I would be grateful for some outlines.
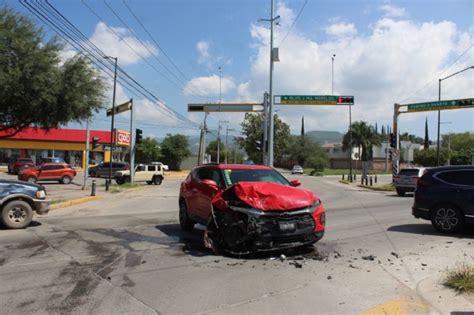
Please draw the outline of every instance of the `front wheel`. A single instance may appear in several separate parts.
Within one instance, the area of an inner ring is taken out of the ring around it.
[[[185,201],[181,201],[179,205],[179,218],[180,226],[183,231],[191,231],[193,228],[195,223],[189,218],[188,211]]]
[[[443,233],[450,234],[460,231],[463,226],[463,215],[460,210],[453,206],[449,205],[440,205],[433,210],[431,214],[431,221],[434,228],[438,231]]]
[[[162,182],[162,177],[160,176],[155,176],[153,179],[153,183],[156,185],[160,185]]]
[[[6,204],[3,208],[1,215],[2,223],[7,227],[13,229],[20,229],[24,228],[30,224],[32,220],[33,215],[33,211],[31,207],[27,202],[19,200],[15,200]]]
[[[125,182],[123,178],[118,178],[117,177],[116,182],[118,185],[123,185]]]

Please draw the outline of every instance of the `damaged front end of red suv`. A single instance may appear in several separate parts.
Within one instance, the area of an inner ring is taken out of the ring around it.
[[[236,255],[248,254],[257,252],[268,251],[311,245],[315,243],[323,237],[325,228],[325,209],[320,199],[312,192],[269,182],[239,182],[216,195],[212,202],[212,215],[209,220],[204,238],[205,246],[217,253],[224,251]]]

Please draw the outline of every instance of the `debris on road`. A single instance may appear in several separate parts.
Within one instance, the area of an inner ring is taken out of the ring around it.
[[[280,260],[282,261],[286,260],[286,256],[283,254],[280,255]]]
[[[364,260],[368,260],[373,261],[375,260],[376,256],[372,255],[368,255],[360,257]]]
[[[328,275],[330,276],[327,276],[327,279],[330,280],[332,279],[332,276]]]
[[[295,268],[303,268],[303,265],[301,263],[294,261],[289,263],[290,265],[294,265]]]
[[[391,255],[397,258],[399,258],[399,254],[395,252],[391,252]]]

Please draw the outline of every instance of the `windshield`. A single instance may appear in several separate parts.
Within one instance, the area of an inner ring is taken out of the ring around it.
[[[257,182],[266,181],[284,185],[289,185],[289,182],[279,173],[274,170],[238,169],[224,169],[223,171],[225,182],[229,186],[241,181],[259,181]]]

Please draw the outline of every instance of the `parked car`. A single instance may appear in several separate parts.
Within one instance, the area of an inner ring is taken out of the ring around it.
[[[400,170],[398,174],[393,178],[395,187],[398,195],[401,196],[405,195],[406,192],[415,192],[416,184],[418,180],[425,172],[427,168],[406,168]]]
[[[8,166],[8,173],[14,174],[18,174],[18,172],[22,169],[26,167],[34,167],[35,165],[31,158],[27,157],[18,157],[20,158],[16,158],[12,159],[12,160]]]
[[[233,254],[245,254],[256,252],[312,245],[323,237],[325,228],[325,210],[320,198],[310,191],[294,188],[300,185],[299,180],[289,181],[278,172],[271,167],[258,165],[244,165],[206,164],[193,169],[181,185],[179,197],[179,219],[181,228],[187,231],[192,230],[196,222],[207,226],[204,238],[205,245],[216,253],[223,251]]]
[[[40,159],[40,163],[38,164],[49,163],[66,163],[64,159],[60,157],[45,157]]]
[[[39,185],[31,183],[27,183],[9,180],[0,180],[0,203],[1,221],[6,228],[17,229],[24,228],[31,223],[33,216],[33,212],[42,215],[48,213],[50,201],[46,199],[46,192],[45,188]]]
[[[161,184],[164,178],[164,173],[163,169],[161,165],[150,165],[140,164],[135,167],[134,182],[145,182],[150,185],[152,184],[159,185]],[[121,185],[127,182],[130,182],[130,170],[122,170],[124,171],[119,171],[115,173],[115,179],[117,184]]]
[[[422,177],[418,180],[414,198],[414,203],[412,209],[412,213],[415,217],[430,220],[434,228],[439,231],[445,233],[454,233],[460,231],[466,224],[474,224],[474,166],[448,166],[428,169]]]
[[[110,162],[101,162],[101,163],[95,166],[90,167],[88,172],[90,177],[107,177],[109,176],[110,166]],[[125,170],[129,170],[130,168],[129,164],[125,162],[112,162],[112,177],[114,177],[115,173],[118,171]]]
[[[155,165],[161,165],[161,167],[162,167],[164,171],[169,171],[169,166],[161,162],[153,162],[150,164]]]
[[[298,165],[297,165],[293,166],[293,167],[291,171],[291,174],[304,174],[304,171],[302,167]]]
[[[70,184],[76,175],[76,171],[69,165],[65,163],[45,163],[40,166],[32,168],[23,169],[18,175],[18,179],[23,181],[27,181],[32,183],[36,183],[38,181],[58,181],[63,184]]]

